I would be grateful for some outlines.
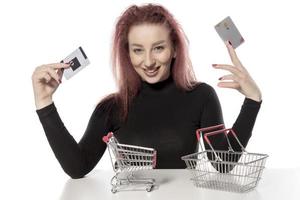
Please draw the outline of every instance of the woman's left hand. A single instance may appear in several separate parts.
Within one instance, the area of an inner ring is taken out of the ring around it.
[[[240,61],[234,49],[230,44],[228,41],[225,43],[227,48],[233,65],[221,64],[213,64],[213,67],[217,69],[222,69],[231,72],[231,74],[225,75],[219,78],[220,82],[218,84],[219,87],[236,89],[246,97],[256,101],[260,103],[262,96],[260,90],[253,79],[252,78]]]

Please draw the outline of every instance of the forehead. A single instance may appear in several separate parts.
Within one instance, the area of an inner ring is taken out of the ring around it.
[[[128,34],[128,38],[129,44],[135,43],[137,44],[146,45],[150,45],[158,41],[162,40],[169,41],[169,30],[165,25],[159,24],[143,24],[139,25],[135,25],[131,27]]]

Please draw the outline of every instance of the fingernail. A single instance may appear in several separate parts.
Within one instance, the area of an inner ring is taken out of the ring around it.
[[[231,42],[229,40],[228,43],[232,46]]]
[[[212,64],[213,67],[216,67],[218,65],[216,64]]]
[[[222,80],[222,77],[221,77],[217,80]]]
[[[61,79],[59,79],[59,83],[62,83]]]

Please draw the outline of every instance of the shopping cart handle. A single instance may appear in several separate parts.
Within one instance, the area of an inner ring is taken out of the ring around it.
[[[154,151],[154,155],[152,161],[153,159],[153,162],[152,167],[155,168],[157,163],[156,164],[157,160],[157,153],[158,152]]]
[[[108,143],[109,139],[113,136],[113,132],[109,132],[106,136],[103,136],[102,140],[106,143]]]
[[[218,125],[213,126],[197,129],[196,132],[196,136],[198,141],[200,141],[201,133],[202,132],[206,131],[205,132],[219,129],[223,129],[221,130],[225,129],[225,128],[224,124],[220,124]]]

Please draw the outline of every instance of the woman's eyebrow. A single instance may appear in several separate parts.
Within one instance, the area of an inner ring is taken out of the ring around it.
[[[130,45],[133,46],[143,47],[144,46],[139,44],[133,43]]]
[[[159,41],[158,41],[152,44],[152,46],[154,46],[165,42],[165,40],[161,40]]]
[[[158,41],[152,44],[152,46],[153,46],[164,43],[165,41],[166,40],[162,40]],[[143,47],[143,45],[135,43],[132,43],[131,46]]]

